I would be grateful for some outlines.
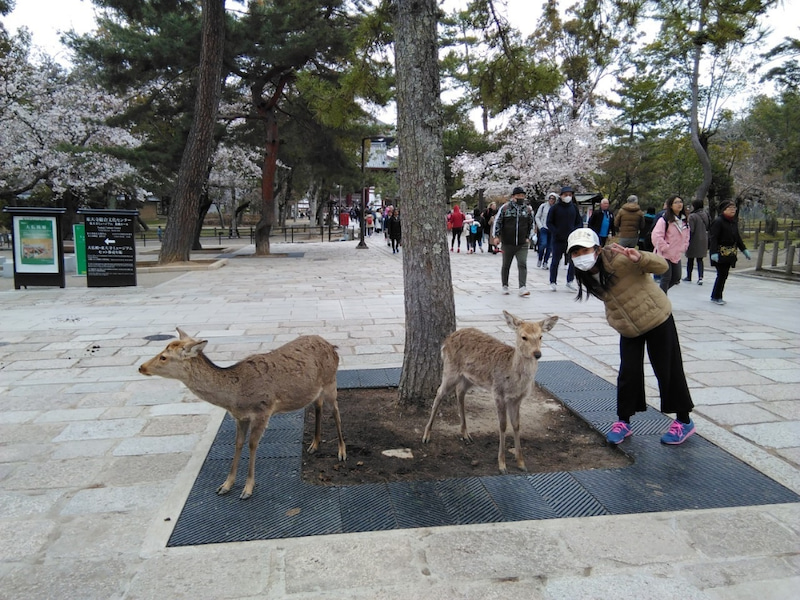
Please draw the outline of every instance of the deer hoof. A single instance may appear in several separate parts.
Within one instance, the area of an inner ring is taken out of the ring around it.
[[[231,488],[226,486],[225,483],[217,488],[216,492],[218,495],[222,495],[227,494],[230,490]]]
[[[248,499],[252,496],[252,492],[250,491],[244,490],[240,496],[240,500],[244,500]]]
[[[501,465],[500,467],[499,465],[499,470],[500,474],[505,475],[507,474],[507,469],[505,465]]]
[[[473,443],[473,439],[471,435],[468,433],[466,433],[462,435],[462,437],[463,441],[467,444],[469,444]]]

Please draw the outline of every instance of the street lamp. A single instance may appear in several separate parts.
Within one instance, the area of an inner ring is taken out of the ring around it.
[[[366,226],[366,218],[367,198],[369,193],[369,189],[366,185],[365,173],[366,169],[365,142],[382,142],[387,146],[394,141],[394,137],[378,136],[362,137],[361,146],[361,162],[362,182],[361,205],[361,212],[359,220],[360,230],[359,243],[356,249],[367,249],[368,247],[365,242]],[[370,167],[371,170],[393,170],[388,165],[376,167]]]

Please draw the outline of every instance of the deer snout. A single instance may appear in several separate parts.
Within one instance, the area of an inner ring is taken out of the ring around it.
[[[542,355],[541,351],[538,351],[538,350],[533,353],[535,359],[540,359]]]
[[[148,372],[146,363],[145,363],[140,366],[138,370],[140,374],[147,376],[148,376],[152,375]]]

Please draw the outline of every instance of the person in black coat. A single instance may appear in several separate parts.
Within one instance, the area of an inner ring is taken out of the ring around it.
[[[599,209],[592,212],[587,224],[589,228],[596,232],[599,238],[601,247],[605,246],[608,238],[616,235],[613,212],[609,210],[609,201],[605,198],[601,200]]]
[[[400,209],[396,207],[387,221],[387,225],[388,233],[391,243],[393,254],[400,252],[401,242],[401,230]]]
[[[727,200],[721,202],[719,206],[719,213],[710,226],[709,238],[711,265],[716,266],[717,274],[711,296],[711,302],[720,305],[727,304],[723,299],[723,291],[730,270],[737,263],[737,251],[741,250],[749,261],[751,257],[739,233],[736,217],[737,208],[732,201]]]
[[[567,251],[567,242],[570,234],[577,229],[582,228],[583,224],[580,212],[574,202],[574,195],[572,187],[564,186],[561,191],[559,200],[551,207],[547,217],[547,228],[550,234],[552,251],[550,267],[550,287],[553,292],[557,291],[557,278],[559,266]],[[571,260],[568,265],[566,287],[571,290],[576,289],[573,283],[574,277],[574,268]]]

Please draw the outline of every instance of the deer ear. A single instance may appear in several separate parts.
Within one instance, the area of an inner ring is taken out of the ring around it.
[[[201,354],[203,350],[207,344],[207,340],[191,340],[183,346],[181,353],[183,359],[187,359],[194,358]]]
[[[541,324],[543,332],[547,332],[551,330],[555,325],[560,317],[554,315],[554,316],[548,318],[542,321]]]
[[[179,335],[179,339],[183,340],[184,339],[190,339],[190,336],[183,331],[183,330],[178,327],[176,327],[176,329]]]
[[[517,329],[524,321],[504,310],[503,314],[508,325],[513,329]]]

